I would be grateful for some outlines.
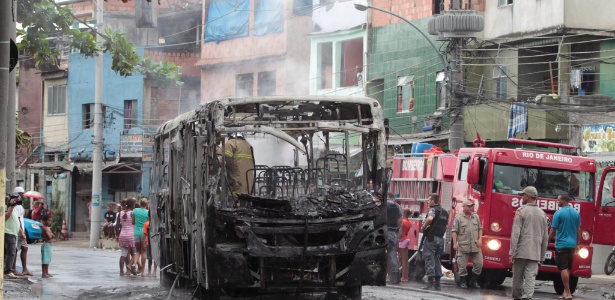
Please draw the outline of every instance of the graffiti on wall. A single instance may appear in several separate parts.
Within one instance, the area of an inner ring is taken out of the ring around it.
[[[583,137],[582,135],[582,151],[588,153],[615,152],[615,124],[606,124],[602,125],[598,125],[584,126],[582,128]]]

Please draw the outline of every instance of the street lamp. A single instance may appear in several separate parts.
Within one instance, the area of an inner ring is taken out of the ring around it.
[[[448,69],[444,58],[435,45],[427,36],[424,32],[408,20],[405,18],[393,12],[369,5],[368,0],[356,0],[354,5],[357,10],[364,11],[369,8],[389,14],[394,16],[404,21],[410,25],[418,31],[429,43],[440,59],[444,70]]]

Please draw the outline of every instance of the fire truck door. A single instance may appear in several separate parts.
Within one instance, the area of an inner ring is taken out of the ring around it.
[[[607,167],[603,172],[598,190],[596,202],[593,243],[605,245],[615,245],[615,230],[613,230],[612,225],[615,224],[615,167]]]

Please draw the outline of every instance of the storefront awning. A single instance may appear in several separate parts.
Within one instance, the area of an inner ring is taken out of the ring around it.
[[[77,171],[82,174],[92,174],[93,170],[93,164],[90,162],[79,162],[61,161],[56,162],[49,162],[29,164],[27,168],[34,169],[64,171],[74,172]],[[104,162],[102,168],[103,173],[141,173],[140,164],[126,163]]]

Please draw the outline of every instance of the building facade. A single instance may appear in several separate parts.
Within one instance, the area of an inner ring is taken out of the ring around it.
[[[304,1],[284,1],[280,0],[268,1],[242,0],[229,4],[225,0],[203,1],[203,28],[202,38],[204,43],[201,47],[201,58],[197,65],[201,68],[201,92],[202,102],[228,97],[307,94],[309,78],[309,41],[306,36],[310,31],[312,6]]]

